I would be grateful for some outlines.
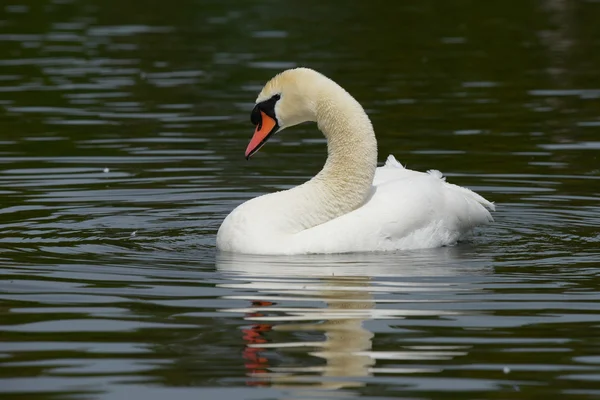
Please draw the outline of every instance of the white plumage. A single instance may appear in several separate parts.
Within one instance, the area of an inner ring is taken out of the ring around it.
[[[391,154],[383,167],[376,168],[377,148],[372,126],[362,107],[343,89],[333,81],[310,69],[300,68],[283,72],[268,83],[258,97],[257,104],[278,94],[281,98],[274,107],[280,129],[306,121],[316,121],[328,140],[328,160],[321,172],[309,181],[292,189],[260,196],[240,205],[225,219],[217,234],[217,247],[223,251],[259,254],[293,254],[386,251],[436,247],[454,244],[469,234],[476,227],[494,221],[489,210],[494,210],[494,205],[473,191],[446,182],[440,171],[432,170],[425,173],[405,169]]]

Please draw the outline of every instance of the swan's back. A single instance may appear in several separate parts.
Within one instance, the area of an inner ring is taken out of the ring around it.
[[[321,252],[332,253],[358,251],[379,251],[402,250],[452,245],[472,232],[475,227],[488,224],[493,221],[490,211],[495,209],[493,204],[471,190],[448,183],[439,171],[433,170],[423,173],[404,168],[393,156],[389,156],[385,165],[377,169],[375,176],[372,195],[366,204],[350,213],[328,222],[297,234],[295,242],[299,247],[291,250],[295,252]]]

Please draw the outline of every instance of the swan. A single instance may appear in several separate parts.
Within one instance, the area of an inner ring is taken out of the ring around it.
[[[377,143],[371,122],[363,108],[345,89],[321,73],[308,68],[296,68],[283,71],[268,81],[257,97],[255,106],[251,113],[251,122],[257,126],[244,154],[248,160],[278,131],[307,121],[315,121],[327,140],[328,157],[322,170],[310,180],[293,188],[256,197],[239,205],[224,219],[217,233],[216,244],[219,251],[251,254],[278,255],[390,251],[437,247],[454,244],[472,232],[473,228],[494,222],[490,212],[495,209],[493,204],[471,190],[448,183],[439,171],[418,172],[405,168],[391,154],[383,166],[377,168]]]

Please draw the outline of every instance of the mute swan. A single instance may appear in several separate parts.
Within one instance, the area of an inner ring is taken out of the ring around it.
[[[424,173],[406,169],[390,154],[384,166],[377,168],[377,143],[372,125],[362,106],[346,91],[332,80],[313,70],[306,68],[294,68],[278,74],[267,83],[258,96],[250,118],[256,129],[244,155],[248,158],[258,151],[273,134],[286,128],[307,121],[315,121],[327,140],[328,158],[322,170],[310,180],[294,188],[256,197],[238,206],[225,218],[217,234],[217,248],[222,251],[253,254],[293,254],[386,251],[436,247],[454,244],[472,231],[474,227],[492,222],[493,218],[488,210],[494,210],[494,205],[472,191],[446,182],[439,171],[432,170]]]

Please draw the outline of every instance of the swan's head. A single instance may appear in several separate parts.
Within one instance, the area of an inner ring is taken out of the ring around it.
[[[316,121],[316,108],[315,104],[318,99],[319,91],[323,83],[330,80],[316,71],[306,68],[295,68],[283,72],[277,75],[268,82],[257,97],[256,104],[251,114],[251,121],[256,127],[254,134],[246,150],[245,155],[247,159],[259,150],[273,134],[286,128],[307,121]]]

